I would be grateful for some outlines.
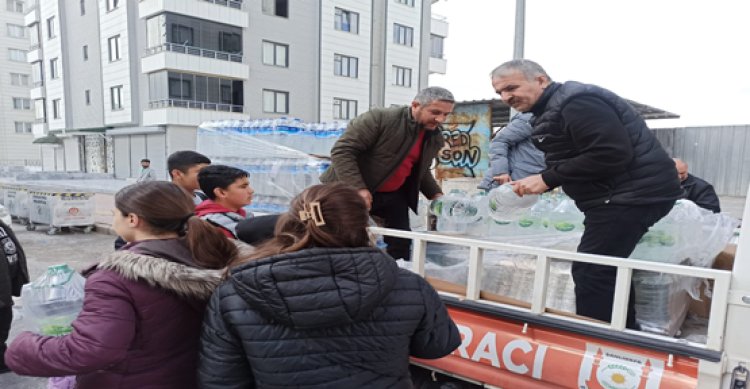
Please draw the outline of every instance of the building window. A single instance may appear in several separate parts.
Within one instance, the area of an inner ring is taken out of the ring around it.
[[[8,51],[9,56],[9,60],[17,62],[26,62],[27,55],[27,51],[23,50],[9,48]]]
[[[22,122],[16,121],[15,123],[14,121],[15,129],[15,133],[20,133],[18,134],[27,133],[31,133],[32,131],[32,123],[30,122]]]
[[[11,85],[18,86],[29,86],[29,75],[25,74],[14,73],[10,73],[11,83]]]
[[[243,112],[244,87],[243,81],[221,78],[196,75],[185,73],[161,71],[149,74],[149,107],[154,108],[162,108],[165,102],[169,102],[170,106],[177,107],[218,110],[222,111]]]
[[[50,79],[56,79],[59,77],[58,62],[58,58],[54,58],[50,60]]]
[[[48,39],[52,39],[56,36],[55,25],[55,17],[53,16],[49,18],[48,17],[47,21]]]
[[[7,26],[7,34],[9,37],[18,38],[26,38],[26,29],[24,26],[20,25],[12,24],[9,23],[5,26]]]
[[[118,0],[106,0],[106,8],[108,12],[113,10],[117,8],[119,5],[120,1]]]
[[[350,11],[339,8],[335,8],[335,29],[341,31],[349,32],[351,33],[358,34],[359,14],[355,12]]]
[[[32,77],[31,79],[33,87],[38,87],[43,85],[44,75],[43,65],[42,61],[36,61],[31,64],[32,68]]]
[[[333,118],[339,120],[347,120],[352,119],[357,116],[357,100],[352,100],[337,98],[333,98]]]
[[[84,45],[82,46],[83,60],[86,61],[89,59],[88,51],[88,47],[87,45]]]
[[[120,38],[120,35],[116,35],[109,38],[108,41],[109,57],[109,61],[112,62],[119,60],[121,58],[120,53],[120,46],[119,42]]]
[[[397,66],[393,66],[394,84],[400,86],[411,87],[411,83],[412,71],[410,68],[401,67]]]
[[[13,108],[17,110],[30,110],[31,108],[31,104],[30,99],[26,98],[14,97],[12,98],[13,104]]]
[[[171,32],[172,34],[172,42],[182,45],[187,46],[194,46],[194,29],[188,26],[179,24],[172,24]]]
[[[35,22],[29,26],[29,30],[30,44],[31,42],[30,47],[31,50],[35,49],[39,47],[40,40],[39,31],[39,23]]]
[[[288,0],[262,0],[262,10],[265,14],[278,16],[288,18],[288,8],[289,4]]]
[[[281,91],[263,89],[263,111],[269,113],[281,113],[285,114],[289,112],[289,106],[288,102],[289,94],[290,93]]]
[[[288,54],[289,46],[284,44],[277,43],[268,41],[263,41],[263,63],[267,65],[271,65],[283,67],[289,67],[288,58]]]
[[[85,7],[85,0],[80,0],[80,13],[82,16],[85,15],[86,12]]]
[[[351,57],[338,54],[334,54],[334,74],[338,76],[357,78],[358,76],[358,59],[354,57]]]
[[[55,99],[52,101],[53,119],[60,119],[61,117],[61,108],[60,110],[61,99]]]
[[[118,86],[112,87],[110,89],[111,101],[111,105],[112,111],[123,110],[122,99],[122,91],[123,85]]]
[[[444,54],[443,53],[443,49],[444,37],[437,35],[431,34],[430,38],[431,40],[431,58],[437,58],[442,59]]]
[[[19,13],[23,13],[24,11],[24,1],[22,0],[7,0],[6,3],[6,7],[7,11]]]
[[[36,99],[35,101],[34,99],[35,117],[37,122],[46,122],[46,110],[45,99]]]
[[[394,43],[395,43],[407,46],[413,46],[413,28],[405,26],[400,24],[394,23]]]
[[[414,0],[396,0],[397,3],[407,5],[413,7],[414,7]]]
[[[91,105],[91,103],[90,90],[85,90],[85,102],[87,106]]]

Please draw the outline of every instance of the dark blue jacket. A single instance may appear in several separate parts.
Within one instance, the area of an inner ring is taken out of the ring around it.
[[[601,87],[571,81],[563,84],[551,83],[531,110],[535,117],[532,137],[535,145],[544,152],[547,169],[542,174],[543,181],[551,188],[561,186],[582,211],[608,203],[622,205],[646,205],[670,202],[680,198],[682,193],[675,165],[641,117],[628,102],[611,92]]]
[[[250,262],[233,269],[227,281],[217,289],[211,300],[204,324],[199,372],[201,388],[411,388],[408,368],[410,355],[422,358],[439,358],[452,352],[460,343],[460,335],[435,290],[420,276],[399,268],[393,260],[379,249],[365,247],[361,248],[313,248]]]

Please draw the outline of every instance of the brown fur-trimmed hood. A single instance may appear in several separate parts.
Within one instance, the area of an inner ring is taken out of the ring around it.
[[[106,257],[97,265],[97,269],[114,271],[126,279],[134,281],[144,281],[150,285],[173,292],[182,297],[193,298],[205,301],[209,299],[215,288],[221,283],[223,270],[216,270],[191,267],[183,264],[156,257],[134,253],[124,250],[114,252]]]

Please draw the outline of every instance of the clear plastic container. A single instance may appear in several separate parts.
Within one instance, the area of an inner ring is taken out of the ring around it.
[[[64,335],[72,331],[71,324],[82,308],[84,293],[85,279],[73,269],[65,264],[48,267],[47,271],[32,283],[26,285],[22,288],[23,314],[26,321],[37,332],[43,335]]]
[[[490,217],[498,224],[509,224],[517,221],[523,217],[527,212],[537,201],[539,197],[538,195],[532,195],[518,196],[513,190],[511,184],[505,184],[491,190],[488,194],[488,212]]]

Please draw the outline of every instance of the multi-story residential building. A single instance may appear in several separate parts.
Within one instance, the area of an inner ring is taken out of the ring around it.
[[[433,0],[321,0],[293,2],[288,0],[79,0],[40,0],[40,5],[26,16],[26,25],[39,31],[41,46],[29,60],[45,77],[42,89],[33,94],[38,120],[46,120],[34,134],[39,137],[52,133],[61,140],[45,158],[44,169],[107,171],[120,178],[135,176],[141,158],[148,157],[165,178],[165,158],[172,151],[195,148],[197,126],[204,121],[290,116],[313,122],[348,120],[374,106],[405,104],[426,84],[428,73],[442,70],[434,65],[436,34],[448,35],[445,20],[433,21],[444,26],[435,33],[430,11]]]
[[[33,105],[30,98],[31,78],[31,67],[27,61],[30,31],[25,27],[24,18],[26,7],[24,0],[5,0],[0,5],[0,63],[0,166],[15,165],[21,166],[28,165],[41,165],[39,146],[32,144],[33,139],[32,128],[34,120]]]

